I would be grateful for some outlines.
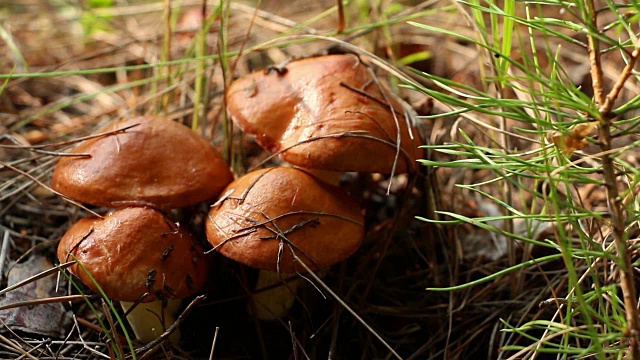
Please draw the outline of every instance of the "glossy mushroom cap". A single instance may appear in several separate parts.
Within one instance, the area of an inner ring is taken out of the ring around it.
[[[206,234],[210,243],[225,256],[252,267],[263,270],[278,271],[285,273],[305,272],[303,268],[295,263],[291,250],[312,269],[326,268],[349,257],[360,247],[364,236],[364,219],[358,204],[339,188],[323,183],[304,171],[292,168],[278,167],[251,172],[231,183],[224,191],[223,199],[211,209],[206,224]],[[278,257],[281,242],[283,246],[280,261]]]
[[[144,294],[149,293],[144,302],[176,298],[184,298],[193,294],[204,285],[207,278],[208,268],[203,252],[190,234],[173,223],[159,212],[150,208],[126,208],[104,218],[83,218],[69,229],[60,241],[57,252],[60,261],[65,262],[73,260],[72,254],[92,276],[90,277],[79,264],[72,265],[69,269],[91,288],[98,291],[92,278],[98,283],[107,296],[117,300],[134,302]]]
[[[55,168],[52,179],[52,187],[64,195],[79,201],[96,205],[110,207],[147,206],[163,209],[175,208],[193,205],[215,197],[223,187],[233,180],[233,175],[219,152],[202,138],[185,126],[176,122],[156,117],[138,117],[116,122],[103,131],[108,132],[139,124],[122,132],[84,141],[70,152],[77,154],[89,153],[91,157],[62,157]]]
[[[333,55],[293,61],[280,71],[258,71],[236,80],[229,88],[227,94],[228,109],[235,122],[247,133],[255,135],[258,143],[272,153],[282,151],[281,156],[285,161],[304,168],[334,171],[347,171],[391,173],[394,161],[397,157],[396,173],[406,172],[416,166],[416,159],[422,157],[422,150],[417,147],[423,145],[416,130],[412,128],[413,140],[410,135],[402,106],[388,90],[384,90],[385,96],[365,65],[354,55]],[[395,119],[390,108],[396,111]]]

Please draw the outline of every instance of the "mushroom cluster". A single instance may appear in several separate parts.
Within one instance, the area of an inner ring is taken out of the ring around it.
[[[300,169],[276,168],[251,172],[233,182],[222,192],[224,196],[210,210],[205,232],[209,241],[223,255],[261,270],[257,287],[268,287],[282,282],[283,274],[303,273],[300,262],[312,269],[323,269],[347,258],[359,248],[364,238],[364,219],[359,205],[338,187],[340,172],[348,171],[393,174],[414,171],[417,159],[422,155],[420,140],[404,107],[373,75],[370,69],[354,54],[324,56],[293,61],[283,67],[254,72],[233,82],[228,89],[226,99],[231,118],[246,133],[255,136],[256,142],[269,152]],[[294,282],[272,290],[259,292],[254,297],[254,312],[259,319],[274,319],[283,316],[294,301],[295,286]],[[275,300],[286,294],[287,299]]]
[[[250,306],[255,316],[261,319],[281,318],[293,303],[297,281],[284,282],[283,278],[300,275],[307,270],[323,270],[357,252],[364,239],[364,216],[359,204],[337,185],[340,172],[348,171],[396,174],[415,170],[415,160],[421,156],[420,140],[401,102],[379,83],[367,65],[354,55],[333,55],[294,61],[281,69],[255,72],[235,81],[228,89],[226,99],[231,117],[244,132],[255,135],[258,144],[295,167],[276,167],[252,171],[235,180],[219,152],[203,139],[181,124],[156,117],[139,117],[117,122],[105,129],[109,134],[84,141],[70,153],[78,155],[61,158],[53,173],[52,188],[77,201],[120,210],[106,216],[82,219],[70,228],[61,240],[58,250],[59,261],[77,260],[69,269],[90,287],[120,301],[126,310],[134,303],[160,303],[154,310],[135,310],[128,317],[139,340],[147,342],[157,337],[170,319],[164,309],[169,301],[194,294],[207,280],[207,262],[202,249],[191,235],[162,212],[218,198],[209,211],[205,226],[206,238],[216,251],[243,264],[260,270],[257,287],[271,289],[256,291]],[[130,316],[147,315],[142,328]]]
[[[185,126],[173,121],[156,117],[137,117],[116,122],[104,130],[106,135],[84,141],[70,152],[71,156],[61,158],[54,170],[51,187],[60,193],[79,202],[120,209],[106,216],[81,219],[68,230],[61,240],[58,249],[59,261],[76,260],[69,270],[95,291],[100,289],[110,298],[120,301],[126,310],[137,304],[127,317],[138,339],[143,342],[149,342],[157,337],[174,321],[172,312],[166,307],[176,307],[176,299],[188,297],[204,286],[208,275],[207,261],[202,248],[188,232],[160,211],[189,206],[214,198],[234,177],[219,152],[207,142]]]

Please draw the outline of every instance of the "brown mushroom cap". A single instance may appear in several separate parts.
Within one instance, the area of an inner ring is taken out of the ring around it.
[[[276,271],[280,244],[284,244],[280,261],[280,272],[287,273],[304,272],[301,266],[297,267],[288,245],[290,240],[294,253],[312,269],[325,268],[345,259],[355,252],[361,245],[364,235],[363,215],[357,203],[340,188],[321,182],[302,170],[281,167],[253,171],[231,183],[223,193],[227,196],[211,209],[206,224],[206,232],[209,242],[222,254],[237,261],[258,269]],[[287,241],[276,236],[285,234]]]
[[[412,129],[413,139],[411,139],[402,107],[389,91],[384,90],[397,114],[395,119],[388,103],[365,65],[355,55],[333,55],[293,61],[282,71],[258,71],[236,80],[230,87],[227,94],[228,109],[235,122],[247,133],[255,135],[258,143],[273,154],[282,150],[281,157],[289,163],[306,168],[336,171],[347,171],[391,173],[393,164],[398,155],[396,173],[406,172],[415,167],[416,159],[422,156],[421,143],[417,131]],[[397,143],[402,151],[397,155]],[[400,128],[400,140],[396,139]]]
[[[184,298],[191,295],[204,286],[208,272],[207,263],[202,250],[189,233],[174,224],[159,212],[150,208],[125,208],[104,218],[85,218],[80,220],[67,231],[60,241],[57,252],[59,260],[65,262],[73,260],[69,253],[73,254],[79,263],[90,273],[91,278],[77,263],[68,268],[91,288],[97,291],[97,287],[91,277],[96,281],[108,297],[122,301],[135,301],[149,291],[143,302],[174,298]]]
[[[52,179],[52,187],[61,193],[79,201],[101,206],[115,207],[136,206],[148,206],[165,209],[189,206],[215,197],[223,187],[233,180],[233,175],[219,152],[202,138],[185,126],[176,122],[156,117],[137,117],[116,122],[104,130],[106,132],[124,128],[138,123],[138,125],[125,131],[84,141],[70,152],[77,154],[89,153],[92,157],[62,157],[55,168]]]

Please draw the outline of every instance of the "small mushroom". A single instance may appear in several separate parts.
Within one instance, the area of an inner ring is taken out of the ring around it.
[[[93,290],[98,291],[98,287],[110,298],[121,301],[126,310],[135,302],[142,302],[127,317],[138,339],[144,342],[149,342],[161,335],[166,325],[173,324],[176,314],[166,310],[168,301],[170,307],[176,307],[171,301],[188,297],[204,286],[208,276],[208,265],[201,248],[190,234],[156,210],[144,207],[134,207],[123,209],[103,218],[84,218],[75,223],[65,234],[60,241],[57,252],[59,260],[63,262],[77,260],[68,269]]]
[[[160,209],[169,209],[189,206],[215,197],[234,177],[220,153],[206,141],[184,125],[163,118],[144,116],[118,121],[106,128],[105,132],[128,128],[122,131],[84,141],[70,152],[74,154],[87,154],[91,156],[69,156],[61,158],[54,169],[52,180],[52,188],[73,199],[90,204],[109,207],[148,206]]]
[[[234,181],[222,192],[226,195],[211,208],[206,225],[207,238],[217,251],[230,258],[244,264],[261,270],[258,283],[263,286],[278,283],[289,274],[305,272],[298,262],[302,261],[312,270],[325,269],[349,257],[360,247],[364,237],[364,218],[358,204],[341,189],[318,180],[304,171],[292,168],[278,167],[250,172]],[[294,284],[289,283],[289,288],[279,287],[273,290],[259,292],[255,300],[255,315],[261,319],[274,319],[282,317],[292,303],[295,295]]]
[[[257,143],[272,153],[279,153],[283,160],[306,169],[341,172],[350,171],[387,174],[408,172],[416,167],[416,160],[422,156],[421,143],[418,133],[409,120],[405,119],[405,111],[400,101],[374,79],[368,67],[356,56],[348,54],[325,56],[292,61],[279,71],[258,71],[243,77],[232,83],[227,92],[228,109],[232,118],[244,132],[255,135]]]

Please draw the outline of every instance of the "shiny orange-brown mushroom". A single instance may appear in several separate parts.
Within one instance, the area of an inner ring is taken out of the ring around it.
[[[303,168],[342,172],[349,171],[390,174],[407,172],[415,168],[417,159],[422,157],[421,142],[417,132],[405,117],[405,112],[400,102],[388,91],[374,80],[368,67],[356,56],[348,54],[324,56],[293,61],[280,70],[254,72],[233,82],[226,93],[229,113],[242,130],[256,136],[257,143],[272,153],[279,153],[283,160]]]
[[[185,126],[171,120],[155,117],[144,116],[118,121],[104,129],[104,133],[131,127],[124,131],[86,140],[70,152],[74,154],[87,154],[91,156],[67,156],[60,159],[54,170],[52,180],[52,188],[73,199],[94,205],[111,207],[148,206],[160,209],[168,209],[189,206],[215,197],[233,178],[231,171],[219,152],[202,138]]]
[[[250,172],[231,183],[224,192],[226,196],[216,205],[211,208],[206,226],[206,232],[209,242],[223,255],[257,269],[293,273],[301,269],[295,263],[303,260],[311,269],[320,269],[328,267],[347,258],[360,247],[364,236],[363,214],[358,204],[341,189],[319,181],[305,171],[284,167],[277,167]],[[299,260],[294,259],[293,251]],[[281,242],[284,246],[280,253]]]
[[[305,270],[298,262],[303,262],[311,269],[325,269],[349,257],[361,246],[364,236],[364,219],[359,205],[338,187],[322,182],[304,171],[293,168],[279,167],[250,172],[231,183],[224,192],[223,198],[211,208],[206,225],[207,238],[217,251],[230,258],[247,265],[261,270],[258,282],[263,287],[279,282],[283,274],[294,274]],[[259,307],[255,309],[257,318],[272,319],[281,317],[293,302],[291,283],[288,289],[281,287],[278,296],[275,291],[259,293]]]
[[[120,210],[103,218],[94,217],[81,219],[70,228],[61,239],[57,251],[58,257],[61,262],[76,260],[68,269],[92,289],[98,291],[98,287],[110,298],[124,302],[134,302],[140,300],[144,303],[151,302],[161,303],[173,299],[180,299],[190,296],[203,287],[208,277],[208,267],[203,251],[192,236],[158,211],[150,208],[140,207],[133,207]],[[131,315],[127,317],[140,340],[148,342],[160,335],[164,324],[158,323],[158,315],[141,309],[136,314],[145,319],[137,319]],[[165,324],[172,324],[170,313],[165,313]],[[162,312],[162,306],[156,306],[156,312]]]

